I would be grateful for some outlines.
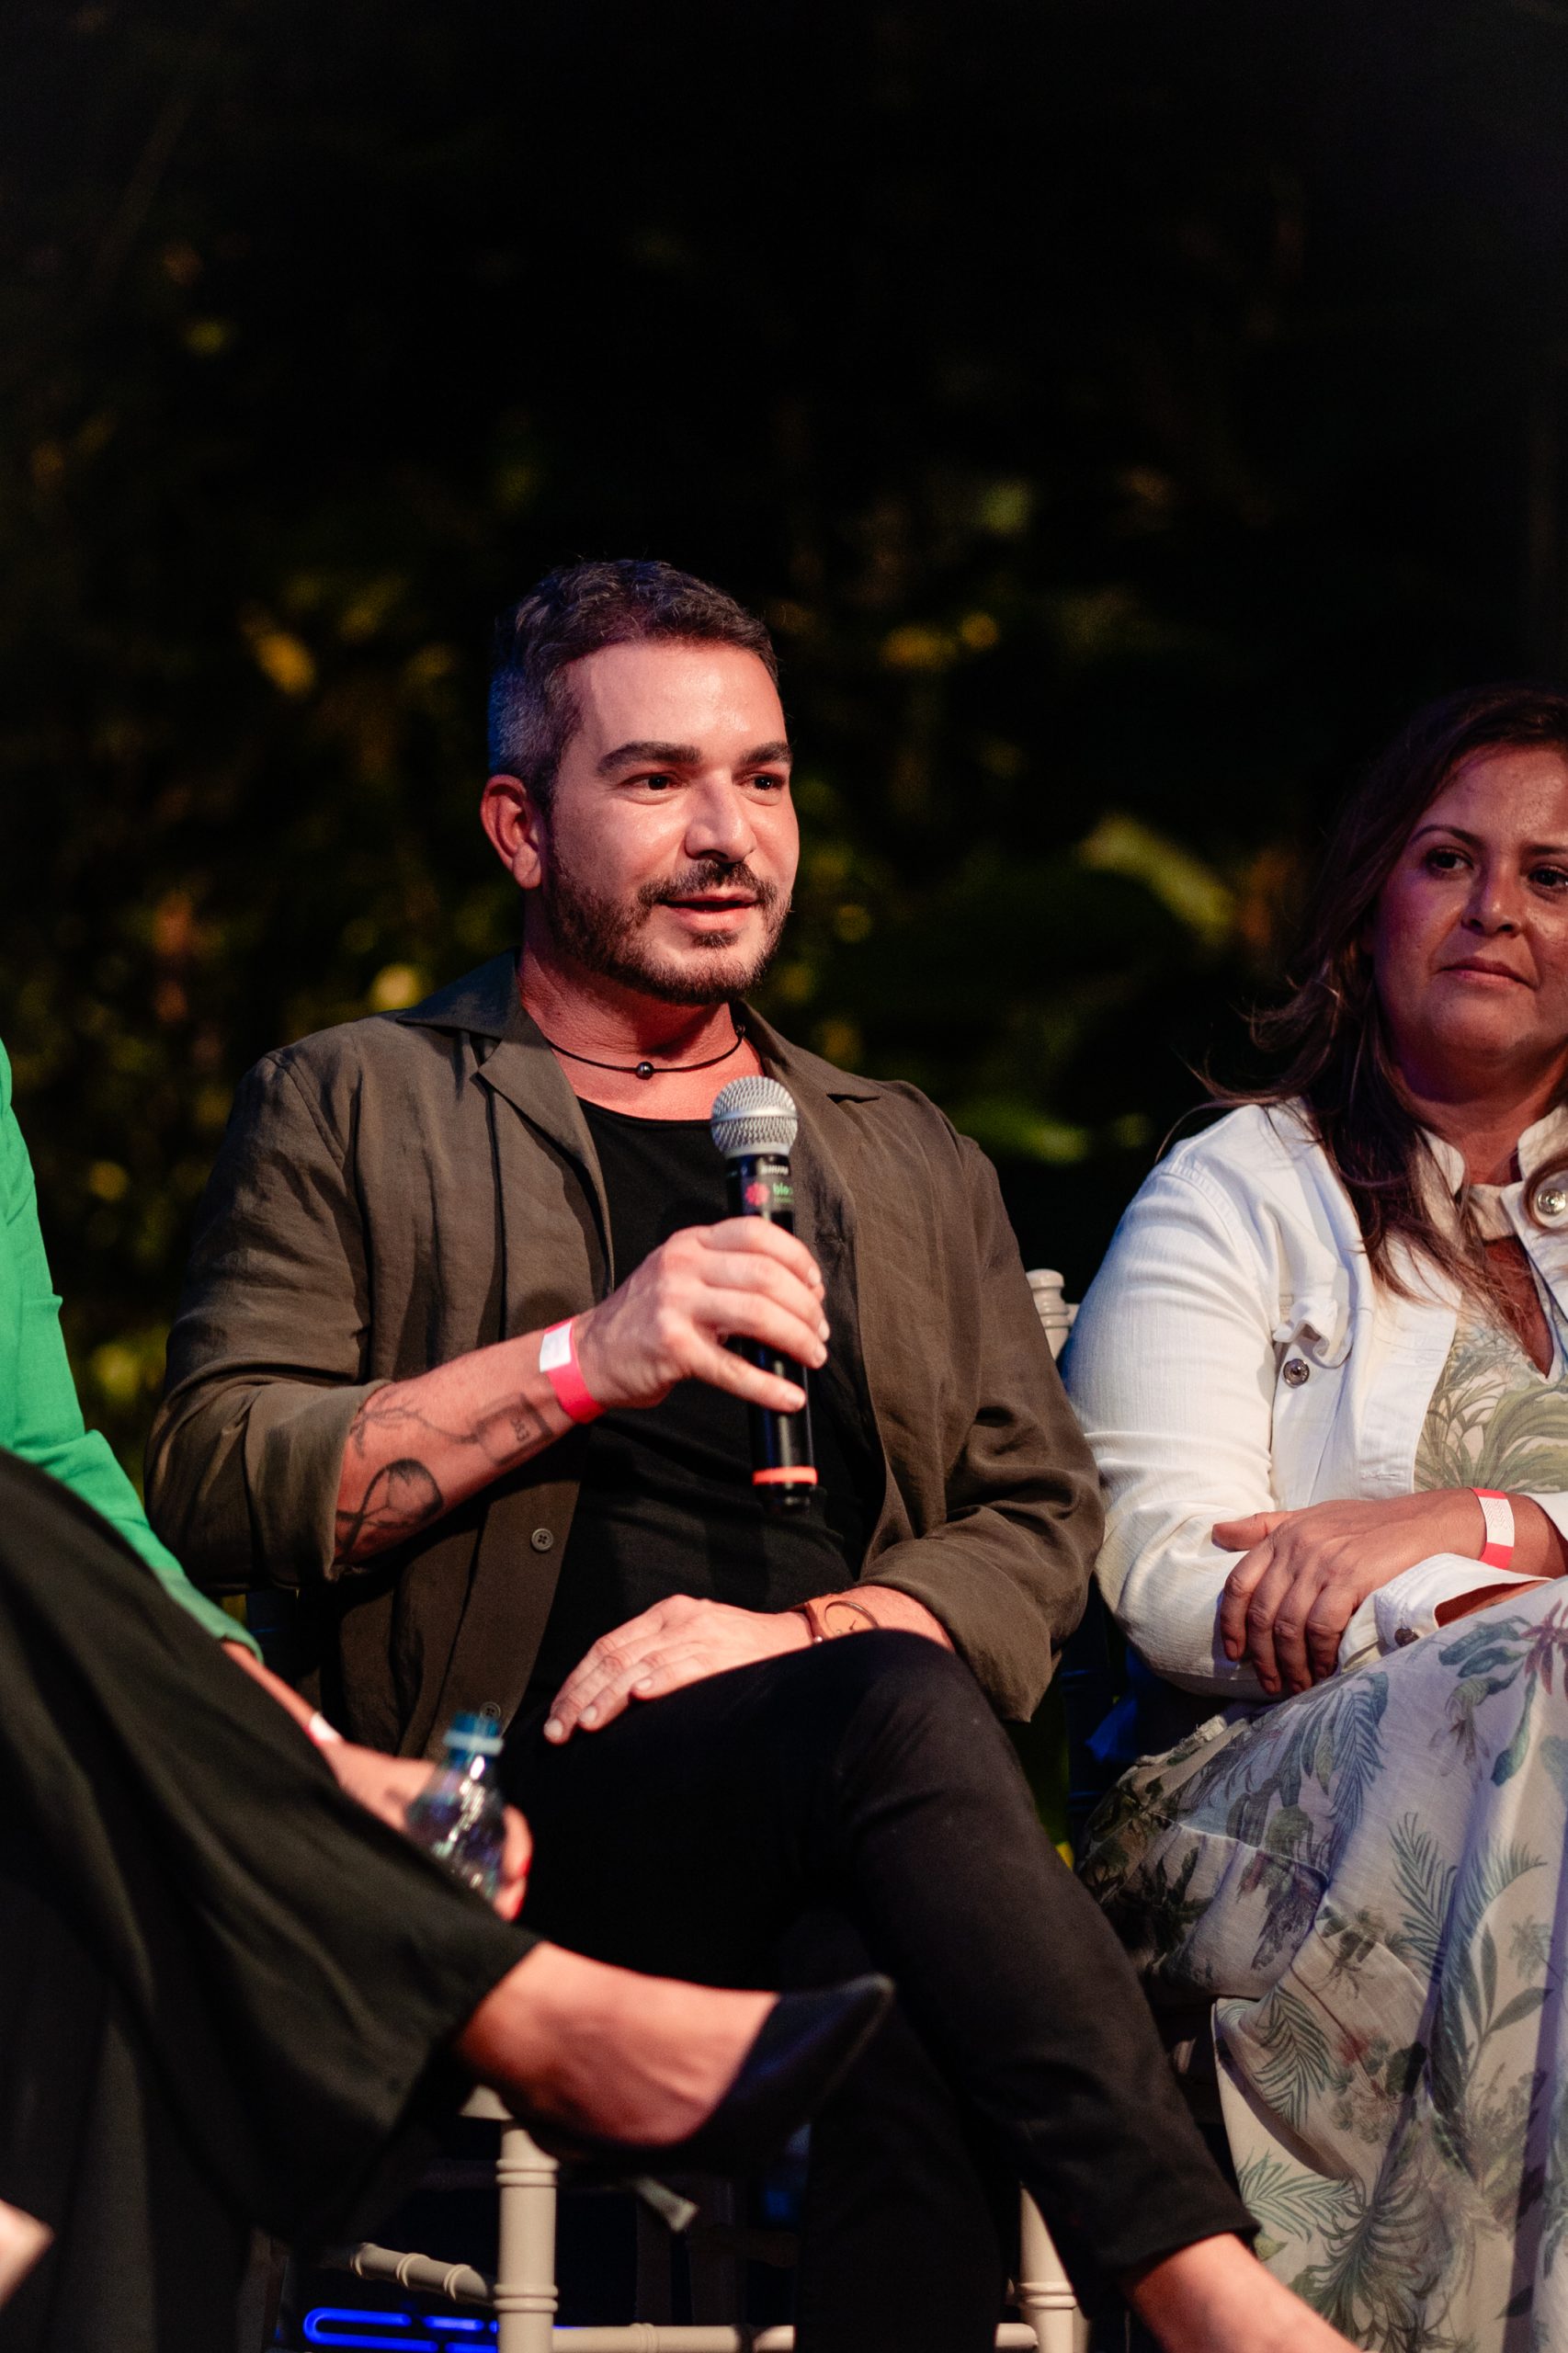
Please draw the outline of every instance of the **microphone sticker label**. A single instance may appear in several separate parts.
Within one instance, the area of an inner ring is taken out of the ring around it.
[[[743,1200],[746,1210],[756,1214],[766,1214],[776,1207],[787,1211],[792,1208],[792,1188],[790,1185],[760,1177],[754,1176],[747,1179],[743,1188]]]

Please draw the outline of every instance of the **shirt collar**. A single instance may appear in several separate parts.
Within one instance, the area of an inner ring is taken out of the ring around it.
[[[413,1007],[392,1017],[400,1022],[511,1041],[549,1054],[541,1035],[520,1004],[517,987],[515,951],[506,951],[439,990]],[[755,1042],[765,1066],[793,1092],[803,1090],[832,1100],[869,1100],[889,1092],[882,1083],[846,1073],[785,1038],[749,1006],[742,1006],[747,1032]]]
[[[1540,1169],[1568,1157],[1568,1105],[1559,1105],[1521,1133],[1516,1148],[1520,1175],[1513,1183],[1528,1187]],[[1457,1198],[1467,1180],[1463,1154],[1454,1145],[1430,1130],[1423,1131],[1426,1145],[1451,1197]],[[1501,1194],[1513,1188],[1509,1187],[1471,1188]]]
[[[563,1150],[583,1170],[594,1202],[609,1283],[617,1279],[612,1241],[598,1159],[578,1098],[544,1038],[522,1006],[517,986],[516,954],[507,951],[393,1017],[405,1024],[462,1033],[486,1042],[474,1075]],[[831,1107],[840,1102],[876,1099],[895,1090],[845,1072],[787,1040],[748,1006],[743,1006],[746,1028],[767,1072],[787,1086],[797,1106],[810,1180],[801,1192],[801,1237],[827,1267],[852,1256],[853,1189],[839,1164],[834,1142],[840,1125]]]

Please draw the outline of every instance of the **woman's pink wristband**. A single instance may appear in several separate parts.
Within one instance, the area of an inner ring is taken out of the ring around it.
[[[1483,1564],[1496,1568],[1510,1568],[1516,1542],[1515,1517],[1510,1500],[1505,1493],[1477,1489],[1471,1489],[1481,1506],[1484,1520],[1486,1541],[1479,1556]]]
[[[585,1424],[599,1416],[605,1409],[593,1396],[583,1377],[576,1352],[574,1318],[546,1329],[541,1337],[539,1360],[540,1369],[549,1380],[558,1401],[574,1423]]]

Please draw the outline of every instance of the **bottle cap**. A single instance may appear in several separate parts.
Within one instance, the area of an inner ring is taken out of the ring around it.
[[[444,1735],[445,1747],[467,1756],[497,1756],[503,1750],[503,1730],[497,1716],[489,1711],[463,1711],[454,1715]]]

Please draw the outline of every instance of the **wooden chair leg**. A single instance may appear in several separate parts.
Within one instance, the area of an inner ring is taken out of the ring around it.
[[[497,2353],[551,2353],[553,2323],[558,2301],[555,2275],[557,2165],[537,2146],[523,2128],[510,2121],[502,2131],[496,2177],[499,2197],[498,2267],[493,2306],[497,2319]]]
[[[1089,2353],[1089,2324],[1079,2309],[1070,2281],[1037,2206],[1026,2192],[1022,2197],[1017,2302],[1021,2318],[1034,2329],[1039,2353]]]
[[[558,2298],[555,2275],[558,2168],[492,2093],[476,2090],[463,2113],[501,2124],[500,2150],[495,2168],[499,2211],[498,2275],[494,2287],[477,2272],[369,2245],[338,2250],[334,2259],[364,2279],[390,2279],[419,2292],[441,2295],[494,2311],[497,2323],[496,2353],[551,2353]],[[997,2353],[1089,2353],[1089,2328],[1039,2211],[1027,2194],[1022,2197],[1017,2296],[1020,2323],[1003,2325],[996,2332]],[[569,2331],[574,2353],[791,2353],[793,2329],[769,2329],[755,2336],[736,2313],[733,2321],[671,2326],[665,2312],[629,2326]],[[721,2228],[712,2253],[731,2257],[735,2277],[722,2279],[720,2269],[700,2280],[702,2303],[722,2285],[737,2290],[744,2277],[737,2250],[722,2244],[733,2234]]]

